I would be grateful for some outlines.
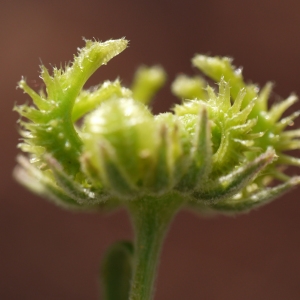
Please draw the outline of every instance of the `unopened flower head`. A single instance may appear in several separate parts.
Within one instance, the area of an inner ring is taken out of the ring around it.
[[[201,77],[178,76],[172,86],[172,92],[182,100],[182,104],[174,106],[173,113],[152,114],[148,106],[151,99],[164,83],[166,75],[161,67],[142,67],[137,72],[131,88],[124,88],[119,80],[106,82],[88,90],[83,89],[84,84],[97,69],[126,48],[128,42],[124,39],[103,42],[87,41],[72,63],[64,69],[54,68],[52,74],[42,65],[41,75],[46,87],[46,91],[34,92],[23,79],[18,84],[33,100],[34,106],[22,105],[15,108],[26,121],[20,120],[23,141],[20,145],[21,150],[28,153],[28,157],[20,156],[15,175],[20,182],[32,190],[64,206],[85,209],[115,206],[147,196],[160,197],[167,194],[176,194],[182,198],[185,205],[203,211],[235,212],[244,211],[263,204],[279,196],[300,182],[299,177],[290,177],[281,171],[288,165],[300,166],[300,160],[283,152],[300,148],[300,129],[284,131],[300,113],[298,111],[282,119],[283,112],[298,99],[294,95],[268,108],[268,100],[273,86],[269,82],[261,91],[257,86],[245,84],[240,70],[233,67],[229,58],[211,57],[196,55],[192,61],[203,73],[218,83],[218,87],[211,86]],[[274,180],[280,183],[273,185]]]

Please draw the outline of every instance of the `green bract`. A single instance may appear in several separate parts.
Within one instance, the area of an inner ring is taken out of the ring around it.
[[[48,198],[65,207],[86,210],[109,209],[124,205],[131,214],[136,234],[135,246],[123,241],[111,249],[104,266],[105,288],[106,299],[119,299],[146,300],[152,297],[156,264],[162,240],[170,222],[180,208],[190,208],[203,212],[239,213],[261,205],[281,195],[300,183],[300,177],[291,177],[282,172],[289,165],[300,166],[300,159],[289,155],[284,152],[300,148],[300,129],[284,131],[300,113],[296,111],[289,116],[281,117],[284,113],[297,99],[295,95],[268,108],[268,100],[273,86],[269,82],[261,91],[257,86],[245,84],[240,70],[233,67],[229,58],[211,57],[196,55],[192,61],[202,72],[218,84],[217,88],[206,83],[205,79],[198,76],[191,78],[181,74],[172,85],[172,92],[183,101],[174,107],[173,112],[153,115],[147,104],[164,83],[166,76],[161,67],[141,67],[136,73],[131,89],[123,87],[119,81],[107,81],[88,90],[83,89],[84,84],[97,69],[126,48],[128,42],[124,39],[103,42],[87,41],[72,63],[61,69],[54,68],[51,75],[43,65],[40,73],[47,89],[38,92],[32,90],[22,78],[18,86],[33,99],[34,106],[22,105],[14,108],[21,116],[20,124],[23,141],[19,146],[29,156],[19,156],[15,175],[18,181],[34,192]],[[123,285],[117,291],[115,285]]]

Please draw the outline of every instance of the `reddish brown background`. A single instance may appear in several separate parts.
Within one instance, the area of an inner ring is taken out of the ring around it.
[[[97,299],[98,288],[96,279],[99,262],[107,246],[117,240],[132,237],[131,228],[125,212],[121,211],[110,216],[100,215],[77,214],[64,211],[31,194],[14,182],[11,176],[17,152],[16,146],[18,138],[16,127],[17,114],[12,112],[13,103],[22,103],[28,98],[15,88],[17,82],[23,74],[31,84],[39,83],[38,74],[40,58],[46,66],[63,63],[71,59],[78,46],[83,46],[82,37],[104,39],[126,37],[131,41],[130,48],[96,73],[90,83],[95,84],[107,78],[113,79],[120,75],[124,83],[129,83],[134,69],[141,63],[161,63],[169,74],[170,82],[179,71],[192,74],[196,71],[191,68],[190,59],[196,52],[234,56],[236,64],[244,66],[244,76],[262,85],[269,79],[277,82],[275,92],[286,98],[292,91],[300,93],[299,71],[300,67],[300,41],[299,37],[300,21],[300,3],[295,0],[254,0],[168,1],[164,0],[140,1],[98,1],[94,0],[64,1],[13,0],[0,2],[0,83],[1,87],[0,132],[1,139],[0,238],[0,299],[63,300]],[[199,299],[211,300],[300,299],[300,206],[299,189],[272,204],[250,214],[232,218],[219,217],[212,219],[204,219],[187,212],[180,213],[174,222],[165,244],[158,280],[156,299],[164,300]],[[165,87],[155,105],[155,112],[166,110],[174,100]]]

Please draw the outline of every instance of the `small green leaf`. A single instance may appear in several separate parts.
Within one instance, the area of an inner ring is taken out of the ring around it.
[[[102,283],[104,295],[104,300],[129,300],[130,283],[132,275],[133,256],[133,252],[134,252],[132,243],[128,241],[119,241],[109,248],[104,258],[104,259],[101,271]]]

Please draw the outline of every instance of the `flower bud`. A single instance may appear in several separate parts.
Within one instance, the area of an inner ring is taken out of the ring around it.
[[[83,169],[96,184],[102,184],[112,192],[120,197],[133,197],[137,195],[149,193],[159,194],[170,190],[181,177],[187,163],[187,156],[189,148],[187,135],[173,114],[164,114],[154,117],[145,105],[132,99],[114,99],[103,103],[100,107],[85,118],[82,130],[83,150]]]
[[[257,86],[246,84],[243,79],[241,69],[234,69],[229,58],[209,57],[198,55],[193,59],[193,64],[218,83],[218,91],[199,77],[179,76],[172,85],[172,92],[183,100],[173,108],[174,113],[164,113],[154,116],[146,105],[165,81],[165,72],[159,67],[143,67],[137,71],[131,90],[122,86],[119,80],[112,82],[106,81],[90,90],[82,90],[83,85],[96,69],[126,48],[127,40],[121,39],[104,42],[86,41],[86,46],[80,50],[73,63],[62,69],[54,68],[52,76],[43,66],[41,74],[47,89],[36,94],[22,78],[19,85],[33,100],[35,106],[23,105],[15,108],[27,121],[21,120],[23,142],[19,147],[30,155],[19,159],[19,166],[14,174],[20,182],[38,194],[45,196],[66,207],[86,208],[103,206],[114,207],[129,200],[151,197],[170,199],[176,194],[186,205],[202,211],[239,212],[261,205],[299,184],[299,177],[288,177],[282,170],[289,165],[300,166],[300,159],[283,153],[289,150],[300,149],[300,129],[284,131],[300,113],[296,112],[289,116],[281,118],[286,109],[297,100],[295,94],[267,109],[272,85],[268,84],[260,91]],[[274,179],[281,181],[278,185],[272,186]]]
[[[115,99],[103,103],[100,107],[85,118],[82,132],[84,162],[87,173],[89,173],[89,168],[94,168],[97,172],[97,177],[93,176],[92,179],[102,183],[108,188],[120,195],[128,194],[130,195],[136,191],[138,187],[144,180],[150,167],[154,164],[155,156],[154,118],[148,109],[143,104],[132,99]]]

